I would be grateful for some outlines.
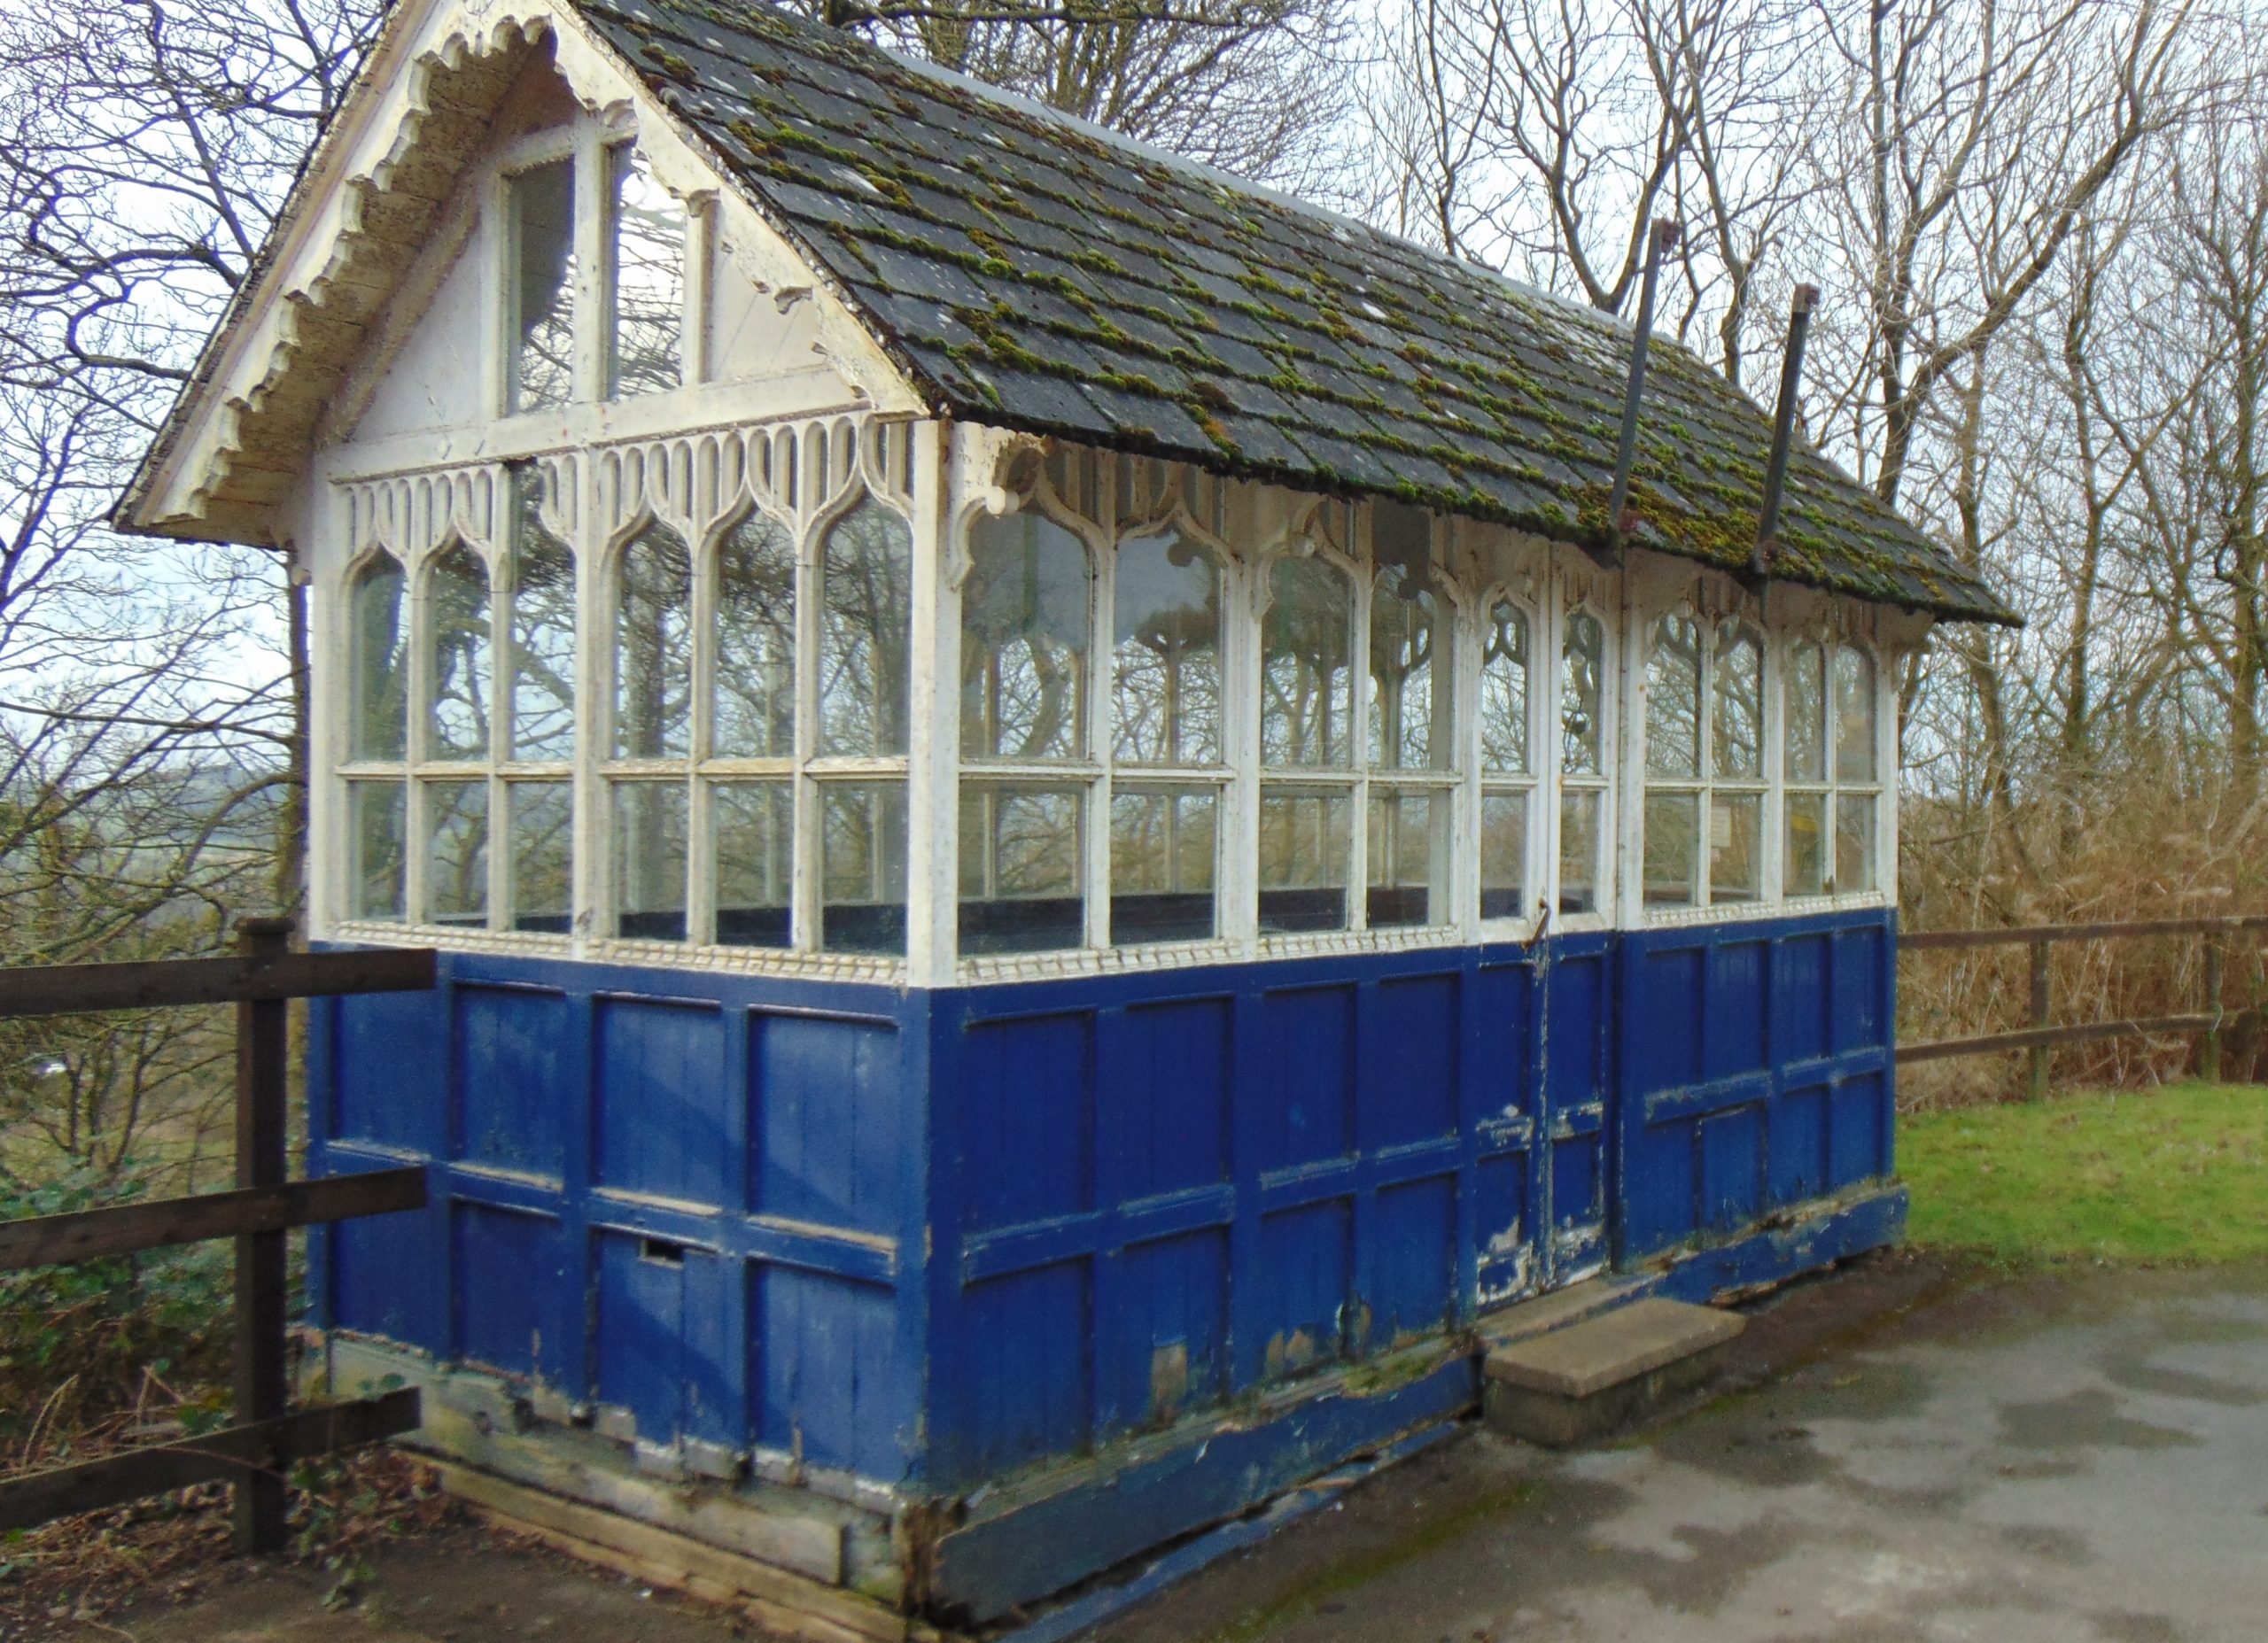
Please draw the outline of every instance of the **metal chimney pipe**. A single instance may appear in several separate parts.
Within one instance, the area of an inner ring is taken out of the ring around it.
[[[1660,263],[1665,254],[1677,244],[1681,231],[1677,222],[1658,218],[1652,224],[1643,270],[1639,312],[1636,320],[1618,453],[1608,508],[1607,529],[1610,552],[1619,554],[1632,522],[1625,519],[1628,488],[1632,470]]]
[[[1754,577],[1765,576],[1776,549],[1776,527],[1790,456],[1802,361],[1809,321],[1820,298],[1817,287],[1806,283],[1796,286],[1791,304],[1787,340],[1757,539],[1751,554],[1750,570]]]

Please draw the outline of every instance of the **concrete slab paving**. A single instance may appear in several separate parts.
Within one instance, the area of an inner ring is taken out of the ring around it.
[[[1606,1639],[1881,1643],[1972,1639],[1999,1643],[2151,1643],[2268,1638],[2268,1268],[2110,1272],[1949,1283],[1910,1309],[1811,1352],[1772,1378],[1616,1446],[1557,1456],[1478,1430],[1386,1474],[1255,1551],[1216,1567],[1102,1631],[1098,1643],[1588,1643]],[[1772,1334],[1769,1304],[1751,1335]]]

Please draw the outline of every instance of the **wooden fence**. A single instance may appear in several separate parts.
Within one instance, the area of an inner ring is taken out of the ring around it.
[[[2221,1078],[2224,1037],[2241,1025],[2256,1029],[2264,1013],[2256,999],[2231,1011],[2225,996],[2227,957],[2233,945],[2256,946],[2268,928],[2268,915],[1904,933],[1899,938],[1899,953],[2022,943],[2030,949],[2030,1025],[2020,1030],[1897,1045],[1898,1064],[2023,1050],[2029,1052],[2029,1091],[2035,1100],[2047,1093],[2050,1052],[2057,1045],[2124,1037],[2195,1034],[2200,1037],[2199,1071],[2210,1081]],[[2203,942],[2198,1010],[2179,1014],[2054,1025],[2050,955],[2053,943],[2115,940],[2194,937]]]
[[[287,1181],[288,1001],[297,997],[431,988],[437,974],[431,949],[296,954],[288,949],[291,920],[266,917],[240,922],[237,956],[204,959],[0,970],[0,1017],[231,1003],[237,1004],[236,1190],[0,1223],[0,1270],[43,1267],[223,1236],[235,1238],[234,1426],[211,1433],[0,1481],[0,1532],[206,1481],[233,1481],[236,1543],[243,1552],[271,1552],[284,1544],[284,1468],[291,1462],[394,1437],[420,1424],[416,1391],[289,1410],[286,1232],[295,1227],[423,1207],[428,1190],[422,1166],[311,1181]]]

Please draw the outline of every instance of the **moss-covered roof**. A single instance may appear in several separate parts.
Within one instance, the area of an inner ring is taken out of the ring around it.
[[[1204,170],[746,0],[574,0],[578,10],[715,154],[750,198],[832,281],[939,415],[1193,462],[1217,472],[1313,490],[1382,495],[1578,542],[1603,540],[1631,333],[1612,321],[1330,213]],[[1686,350],[1656,340],[1632,492],[1640,545],[1730,570],[1745,566],[1753,540],[1770,435],[1768,417]],[[1828,461],[1802,451],[1792,461],[1773,576],[1962,619],[2017,620],[1989,589]]]

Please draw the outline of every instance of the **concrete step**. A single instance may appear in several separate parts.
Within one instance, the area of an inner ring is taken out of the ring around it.
[[[1621,1428],[1667,1397],[1693,1386],[1713,1368],[1746,1323],[1739,1314],[1657,1298],[1634,1300],[1545,1333],[1492,1347],[1484,1359],[1484,1414],[1492,1428],[1508,1436],[1552,1446],[1577,1445]]]
[[[1647,1289],[1645,1280],[1598,1277],[1483,1314],[1475,1327],[1483,1352],[1562,1329],[1638,1298]]]

